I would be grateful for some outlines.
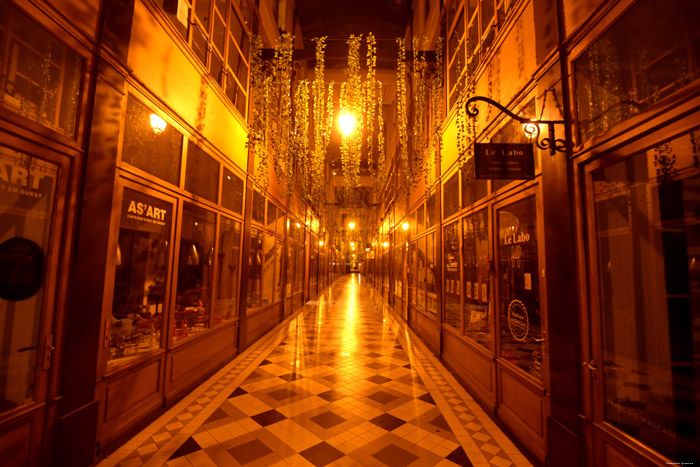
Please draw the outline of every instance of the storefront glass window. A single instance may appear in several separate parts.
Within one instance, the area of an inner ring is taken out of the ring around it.
[[[501,357],[511,362],[538,380],[542,380],[542,357],[544,344],[539,294],[539,275],[537,249],[536,201],[534,196],[529,197],[498,210],[498,260],[501,343]]]
[[[241,236],[241,223],[237,221],[222,216],[221,221],[219,241],[217,285],[217,299],[213,319],[213,325],[217,324],[223,320],[229,320],[237,317],[238,311],[237,301],[238,293],[239,271]]]
[[[265,232],[264,236],[262,258],[262,282],[261,286],[262,296],[262,306],[268,305],[272,303],[273,297],[275,270],[276,263],[275,260],[275,237],[269,233]]]
[[[478,343],[488,348],[492,339],[491,332],[489,265],[489,246],[488,217],[487,210],[484,209],[463,219],[463,270],[465,313],[464,319],[465,325],[465,334]]]
[[[277,209],[276,205],[268,201],[267,206],[267,228],[273,232],[275,231],[277,216]]]
[[[222,182],[222,206],[238,214],[242,214],[243,210],[243,197],[244,187],[243,180],[235,175],[225,167]]]
[[[180,167],[182,147],[182,135],[169,124],[166,125],[164,130],[155,130],[151,123],[151,115],[158,116],[131,94],[127,99],[127,108],[121,160],[174,185],[180,185]]]
[[[175,324],[174,341],[180,340],[193,333],[199,332],[209,327],[210,323],[210,306],[213,275],[215,240],[215,214],[211,212],[189,204],[185,204],[182,217],[180,249],[178,268],[177,295],[174,320]]]
[[[429,233],[426,238],[426,278],[427,300],[427,304],[426,309],[429,314],[433,316],[437,316],[437,300],[436,279],[435,256],[435,233]]]
[[[0,413],[33,401],[37,356],[39,345],[39,332],[45,308],[44,301],[45,261],[49,248],[55,193],[59,171],[57,166],[22,153],[0,146],[0,238],[0,325],[2,329],[0,338]]]
[[[460,211],[459,195],[460,197],[459,188],[459,173],[455,173],[443,186],[443,218],[445,219]]]
[[[416,243],[414,242],[409,245],[408,254],[408,262],[407,266],[408,278],[409,297],[410,303],[415,308],[417,304],[417,289],[416,278],[417,274],[416,267]]]
[[[604,132],[700,77],[700,65],[697,60],[700,55],[700,42],[697,35],[697,23],[688,19],[700,17],[700,3],[695,0],[677,0],[673,2],[664,2],[660,0],[642,0],[635,3],[633,7],[575,61],[575,74],[579,137],[583,142]]]
[[[488,193],[488,185],[487,180],[475,179],[475,176],[474,157],[468,159],[461,170],[462,186],[462,203],[465,208],[485,197]]]
[[[185,189],[192,193],[215,203],[217,202],[218,191],[219,163],[191,141],[188,142],[187,161],[185,175]]]
[[[160,346],[169,264],[169,244],[173,204],[164,201],[128,188],[124,188],[119,236],[116,254],[116,267],[109,337],[109,357],[112,363],[123,361],[137,354],[145,352]]]
[[[395,291],[395,295],[399,297],[403,297],[404,279],[404,274],[406,248],[402,243],[398,243],[399,247],[395,248],[394,256],[395,260],[394,267]],[[397,230],[396,236],[399,235]]]
[[[252,220],[264,226],[265,218],[265,197],[260,193],[254,190],[253,197],[253,203]]]
[[[293,289],[294,293],[302,292],[303,285],[304,271],[304,255],[305,251],[302,245],[295,246],[296,257],[295,262],[294,285]]]
[[[417,291],[418,295],[417,300],[417,307],[423,311],[425,308],[426,282],[426,268],[425,243],[425,237],[422,237],[416,242],[417,246],[416,264],[417,274]]]
[[[426,228],[430,228],[430,227],[434,226],[437,221],[437,217],[438,213],[435,206],[436,204],[436,196],[434,192],[428,199],[426,205]]]
[[[295,257],[294,253],[295,245],[288,243],[287,250],[287,256],[286,273],[285,282],[286,296],[291,296],[292,292],[293,273],[295,268],[294,267],[294,261]]]
[[[603,356],[602,364],[605,420],[631,436],[673,460],[697,464],[700,460],[698,437],[700,430],[700,338],[698,333],[700,318],[700,131],[696,131],[592,173],[597,245]]]
[[[248,311],[261,307],[261,297],[262,295],[261,284],[263,257],[263,242],[264,234],[262,230],[252,227],[251,232],[249,258],[249,270],[247,288],[247,305]]]
[[[459,222],[454,222],[444,227],[443,235],[443,244],[444,272],[443,288],[445,300],[444,309],[444,323],[461,331],[461,322],[460,275],[459,228]]]
[[[276,302],[281,301],[283,297],[282,274],[282,258],[283,260],[282,252],[283,242],[281,238],[275,237],[274,264],[275,262],[274,289],[274,294],[273,301]]]
[[[76,137],[77,112],[80,102],[81,81],[84,65],[84,61],[82,57],[59,41],[24,14],[5,0],[0,0],[0,106],[72,138]]]

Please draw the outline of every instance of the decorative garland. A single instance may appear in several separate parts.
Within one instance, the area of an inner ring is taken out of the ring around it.
[[[367,49],[366,56],[367,73],[364,85],[365,89],[365,97],[363,117],[364,124],[363,129],[366,133],[368,166],[372,175],[376,176],[377,160],[377,155],[373,150],[375,114],[377,114],[376,101],[376,42],[373,34],[369,33],[366,40]]]
[[[430,139],[430,145],[432,152],[432,159],[431,163],[433,168],[441,161],[442,145],[442,126],[444,121],[443,108],[444,83],[443,54],[443,49],[444,43],[442,37],[438,37],[436,41],[435,50],[436,55],[435,72],[431,82],[431,113],[432,125]],[[426,198],[428,195],[431,187],[430,174],[430,168],[425,169],[425,182]]]
[[[340,107],[341,113],[346,113],[352,116],[354,120],[362,125],[362,109],[363,103],[362,82],[360,74],[359,50],[362,36],[351,35],[347,42],[349,46],[348,54],[347,80],[341,88]],[[359,130],[343,136],[341,142],[341,160],[346,187],[356,187],[359,182],[359,178],[362,143],[362,134]]]
[[[313,108],[314,133],[313,150],[310,163],[310,187],[308,179],[304,179],[302,183],[302,194],[304,198],[311,197],[318,205],[323,192],[323,185],[325,165],[325,157],[330,135],[330,128],[328,128],[328,113],[332,114],[332,88],[329,89],[330,99],[326,100],[324,69],[325,65],[324,54],[326,36],[314,40],[316,44],[316,55],[315,78],[312,86],[314,103]]]
[[[294,132],[294,146],[299,167],[299,176],[301,179],[302,193],[309,193],[309,181],[313,174],[314,168],[309,156],[309,138],[308,134],[309,126],[309,84],[308,80],[301,80],[297,86],[294,98],[295,109]],[[287,174],[287,194],[291,195],[294,180],[293,173],[290,169]]]
[[[406,54],[404,40],[401,38],[396,38],[396,42],[398,46],[397,69],[397,102],[398,138],[398,150],[399,160],[406,180],[410,180],[410,169],[408,155],[408,133],[407,110],[407,91],[406,68]]]
[[[425,159],[424,129],[426,89],[426,61],[425,54],[420,53],[420,49],[425,47],[426,38],[413,37],[412,42],[413,64],[413,87],[414,91],[413,96],[413,129],[412,152],[412,158],[410,166],[410,183],[413,188],[418,184],[417,168],[422,166],[426,173],[428,163]]]
[[[294,136],[292,118],[292,105],[291,86],[293,46],[294,38],[291,34],[285,33],[278,38],[275,49],[273,74],[274,72],[273,91],[272,98],[274,107],[280,109],[277,118],[268,120],[272,146],[270,151],[273,158],[273,165],[278,181],[287,183],[287,191],[291,190],[290,182],[293,178]]]

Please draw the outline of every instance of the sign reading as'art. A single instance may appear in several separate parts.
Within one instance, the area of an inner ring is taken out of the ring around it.
[[[480,179],[523,180],[529,180],[534,179],[534,156],[532,144],[492,143],[475,143],[474,147],[475,163],[475,178]]]
[[[154,197],[144,194],[125,187],[122,206],[121,221],[121,228],[135,230],[150,232],[158,234],[168,234],[170,228],[172,204]]]

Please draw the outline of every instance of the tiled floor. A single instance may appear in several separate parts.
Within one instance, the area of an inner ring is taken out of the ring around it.
[[[528,461],[454,379],[412,334],[388,313],[357,274],[342,277],[315,301],[307,303],[299,315],[249,348],[156,421],[103,461],[100,465],[236,466],[309,465],[369,466],[530,465]]]

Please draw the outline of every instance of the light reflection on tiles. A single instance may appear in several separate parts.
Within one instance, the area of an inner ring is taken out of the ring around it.
[[[373,297],[357,274],[342,277],[315,301],[307,303],[300,314],[277,332],[264,337],[142,432],[105,460],[100,465],[166,465],[170,466],[205,465],[363,465],[405,466],[410,465],[530,465],[518,450],[446,371]]]

